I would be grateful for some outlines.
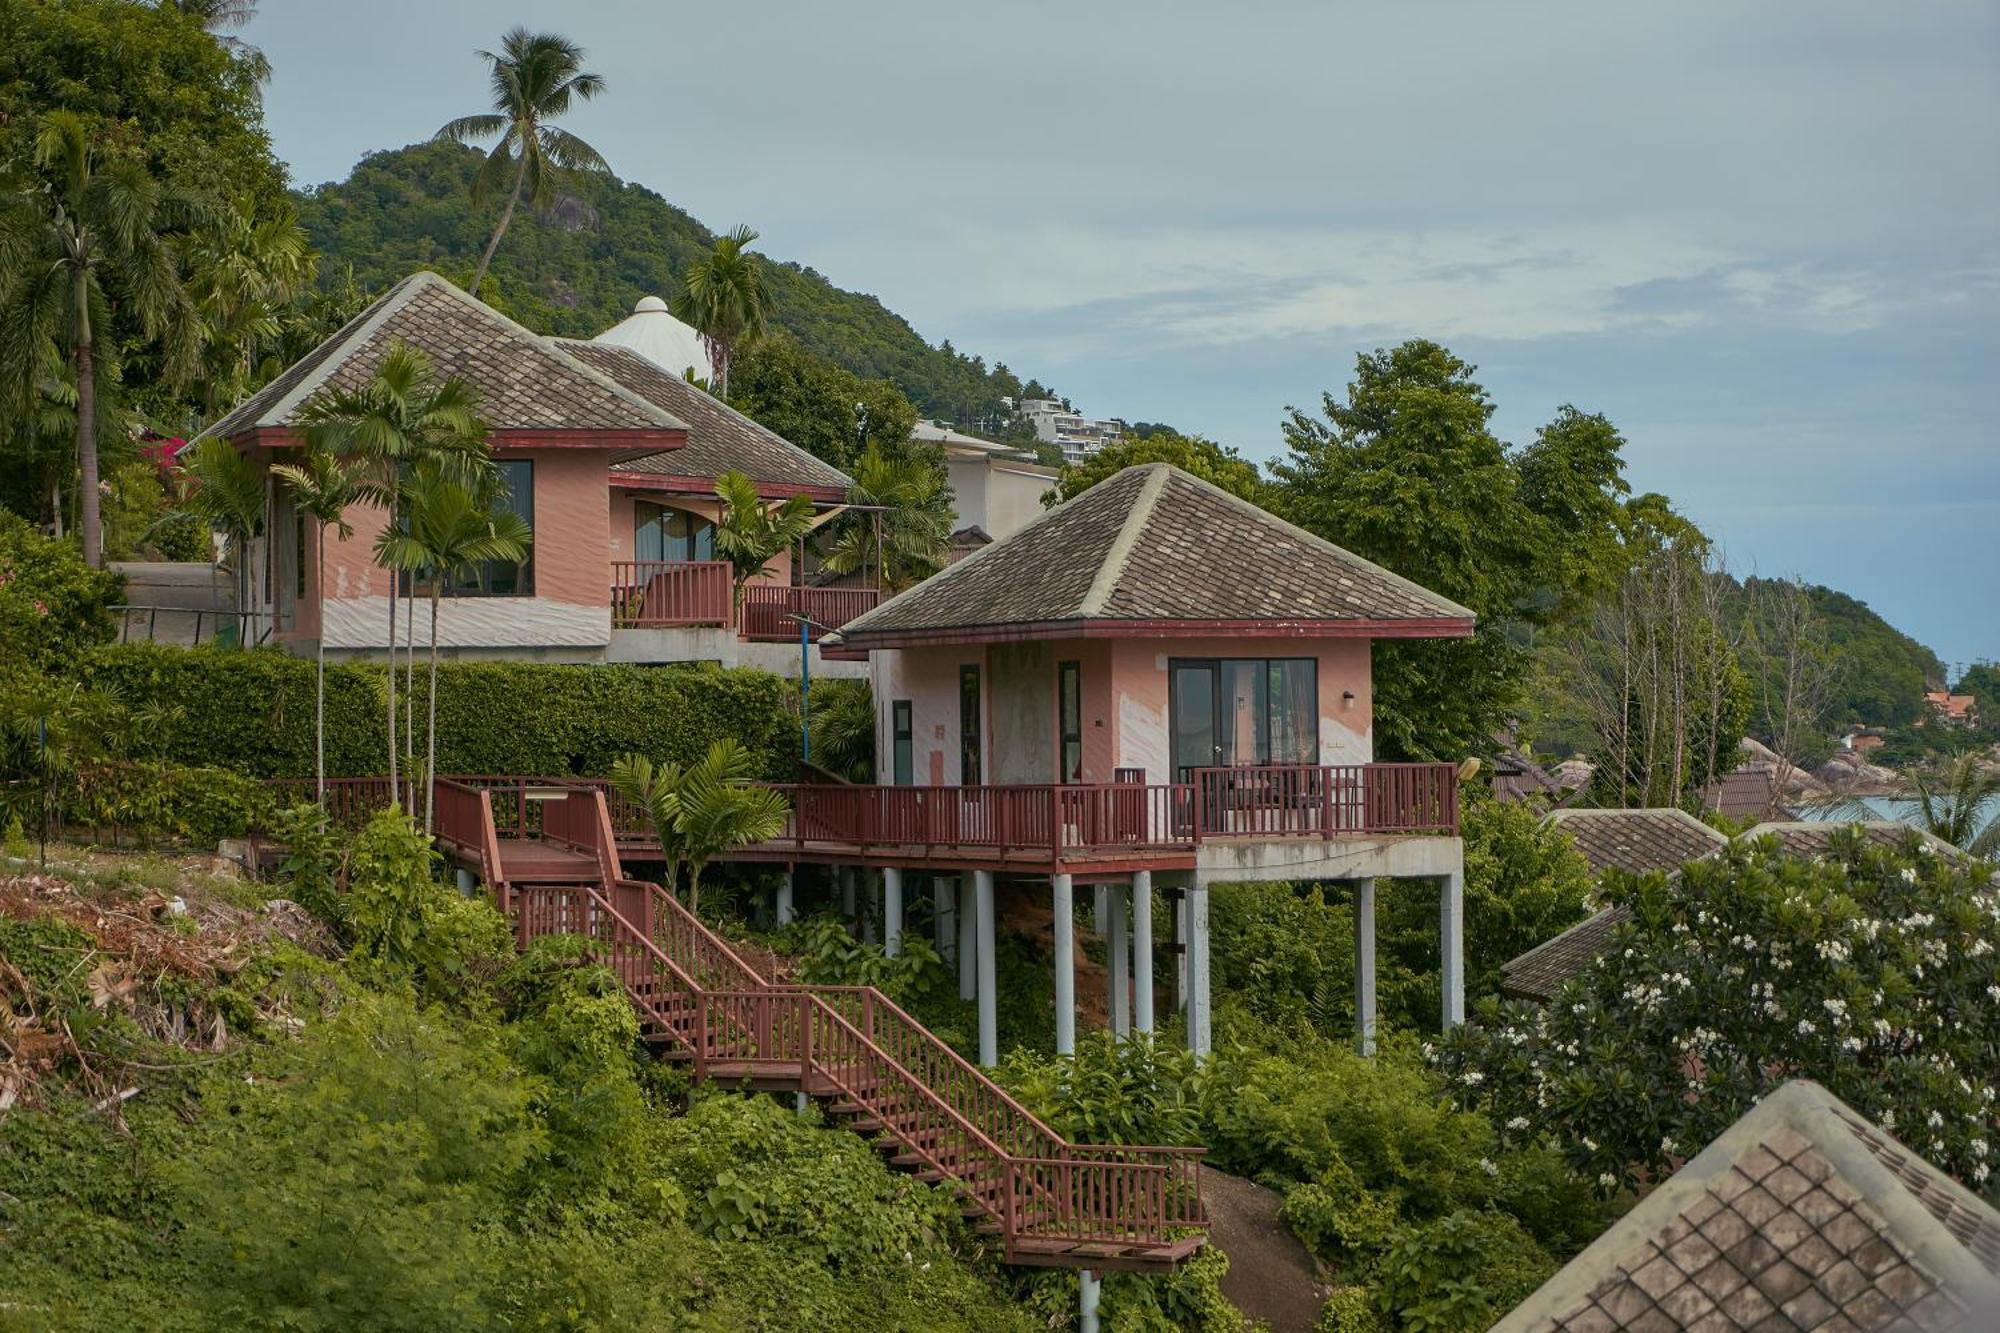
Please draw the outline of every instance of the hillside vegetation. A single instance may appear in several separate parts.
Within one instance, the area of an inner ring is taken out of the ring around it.
[[[686,264],[711,245],[715,235],[704,224],[643,186],[617,179],[574,178],[550,208],[518,213],[496,255],[482,295],[538,332],[589,338],[625,317],[642,295],[673,299]],[[467,202],[481,154],[449,143],[423,143],[367,155],[344,181],[323,184],[298,194],[299,217],[321,261],[322,281],[335,281],[351,269],[355,283],[376,291],[424,266],[464,283],[491,229],[494,208],[473,208]],[[808,267],[771,259],[765,267],[772,325],[795,336],[810,352],[862,377],[889,379],[925,413],[973,428],[996,426],[1007,413],[1000,400],[1020,393],[1021,384],[1005,367],[959,353],[947,341],[934,348],[876,297],[842,290]]]

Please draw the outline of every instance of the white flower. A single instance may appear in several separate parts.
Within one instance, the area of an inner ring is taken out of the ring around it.
[[[1990,1170],[1987,1164],[1982,1161],[1974,1163],[1971,1173],[1975,1183],[1983,1183],[1989,1176]]]
[[[1527,1129],[1531,1123],[1525,1115],[1517,1115],[1506,1122],[1506,1128],[1511,1132],[1517,1132]]]
[[[1468,1086],[1477,1086],[1483,1082],[1483,1074],[1477,1070],[1468,1070],[1462,1076],[1464,1083]]]
[[[1917,880],[1917,874],[1914,868],[1906,867],[1900,871],[1900,878],[1906,883],[1914,884]]]
[[[1935,1128],[1941,1128],[1944,1123],[1944,1118],[1940,1112],[1933,1110],[1930,1114],[1927,1122],[1930,1127]]]
[[[1498,1166],[1488,1158],[1483,1157],[1478,1160],[1477,1164],[1481,1170],[1492,1176],[1496,1176],[1500,1174]]]
[[[1606,1189],[1611,1189],[1615,1188],[1617,1184],[1617,1180],[1615,1176],[1607,1172],[1599,1174],[1598,1181],[1599,1186]]]
[[[1847,1004],[1838,998],[1827,998],[1822,1001],[1823,1008],[1836,1020],[1841,1020],[1846,1016]]]
[[[1969,1151],[1976,1157],[1984,1158],[1989,1151],[1988,1142],[1984,1139],[1973,1139],[1969,1145]]]
[[[1797,1032],[1801,1035],[1810,1035],[1816,1032],[1816,1028],[1810,1020],[1800,1019],[1797,1025]]]
[[[1660,1153],[1668,1155],[1677,1154],[1678,1150],[1677,1144],[1671,1136],[1664,1136],[1660,1143]]]
[[[1885,1109],[1880,1118],[1881,1125],[1884,1129],[1893,1130],[1897,1124],[1894,1109]]]
[[[1585,1150],[1589,1152],[1594,1153],[1599,1150],[1599,1145],[1591,1137],[1583,1136],[1580,1141]]]

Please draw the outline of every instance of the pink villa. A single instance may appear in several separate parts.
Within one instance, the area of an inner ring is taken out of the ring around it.
[[[419,271],[210,428],[261,461],[278,461],[302,444],[302,412],[324,392],[364,385],[396,340],[423,350],[437,376],[461,376],[477,388],[512,507],[527,518],[537,537],[527,562],[484,568],[449,587],[441,611],[441,642],[447,655],[575,662],[717,662],[798,674],[798,613],[820,626],[838,626],[880,600],[872,587],[805,587],[790,553],[778,555],[735,607],[730,569],[714,552],[716,476],[733,469],[749,475],[766,501],[806,494],[827,522],[840,512],[850,479],[626,345],[540,337],[435,274]],[[252,606],[280,644],[305,653],[324,643],[334,658],[376,657],[387,649],[390,574],[374,565],[370,548],[387,520],[380,510],[357,505],[347,514],[352,536],[329,534],[324,605],[315,588],[316,537],[275,480],[269,487],[266,534],[251,551]],[[814,669],[854,675],[858,667],[829,662]]]
[[[1373,884],[1378,877],[1421,878],[1439,883],[1446,1022],[1462,1017],[1461,860],[1454,765],[1372,763],[1370,646],[1373,639],[1466,636],[1474,629],[1471,612],[1182,471],[1160,463],[1126,470],[847,625],[823,644],[830,656],[867,655],[878,711],[878,775],[883,785],[866,795],[802,788],[796,796],[798,849],[879,869],[890,942],[900,928],[903,871],[927,872],[941,947],[959,955],[963,993],[979,1001],[982,1053],[992,1058],[991,922],[995,876],[1044,877],[1052,897],[1059,1050],[1074,1044],[1074,892],[1091,885],[1109,957],[1110,1011],[1117,1030],[1154,1028],[1152,890],[1165,890],[1190,1046],[1208,1049],[1207,888],[1218,881],[1338,880],[1354,885],[1359,921],[1357,1008],[1364,1047],[1373,1043]]]

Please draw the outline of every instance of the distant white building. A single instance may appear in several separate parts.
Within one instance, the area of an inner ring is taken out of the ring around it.
[[[1115,419],[1089,419],[1066,407],[1058,399],[1022,399],[1019,405],[1019,412],[1033,424],[1038,439],[1056,445],[1061,449],[1066,463],[1075,464],[1097,451],[1122,439],[1123,423]]]
[[[597,335],[594,341],[627,347],[677,376],[706,382],[712,374],[711,361],[698,331],[672,315],[666,302],[659,297],[648,295],[637,302],[631,315],[611,328]]]
[[[954,492],[955,530],[962,533],[975,528],[992,541],[1004,538],[1044,511],[1040,498],[1055,485],[1056,470],[1039,464],[1032,453],[1014,446],[959,433],[934,421],[920,421],[911,433],[914,440],[940,445],[944,453],[949,480]]]

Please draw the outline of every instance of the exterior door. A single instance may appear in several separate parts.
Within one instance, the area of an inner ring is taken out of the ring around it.
[[[1220,766],[1224,763],[1217,714],[1218,665],[1211,661],[1175,661],[1170,664],[1170,758],[1176,782],[1190,782],[1194,769]]]

